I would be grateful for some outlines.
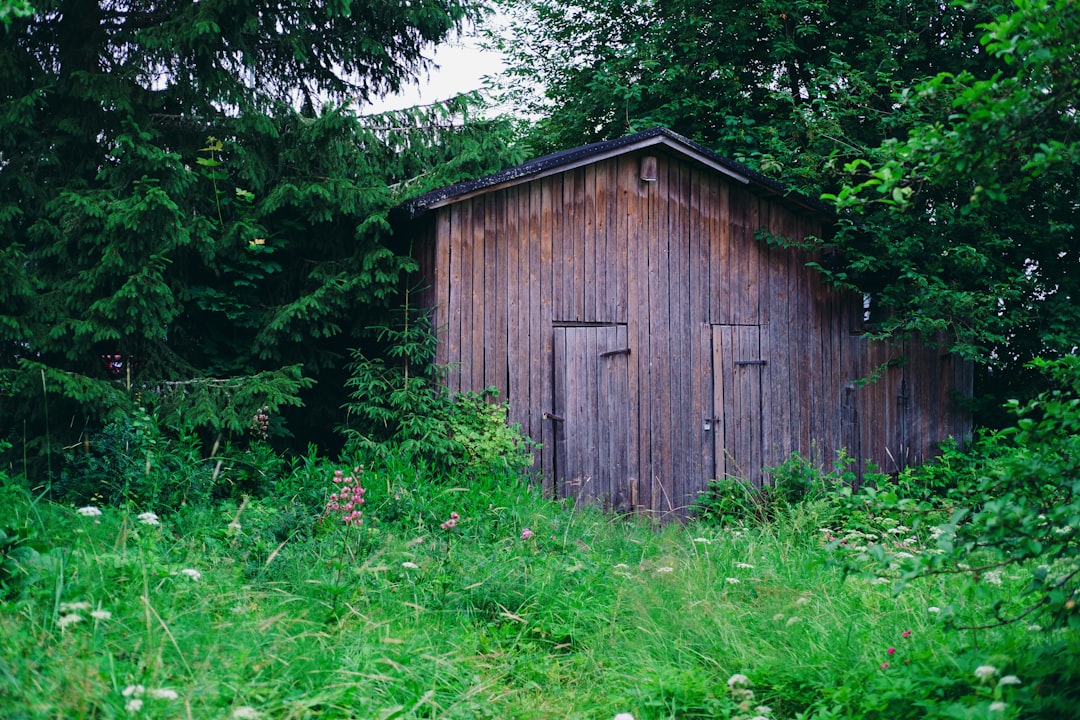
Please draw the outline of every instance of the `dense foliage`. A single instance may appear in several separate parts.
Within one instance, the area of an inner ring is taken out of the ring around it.
[[[0,432],[28,455],[86,441],[103,424],[145,406],[176,432],[242,433],[265,407],[273,437],[289,433],[281,411],[306,402],[304,422],[292,422],[291,432],[332,445],[328,431],[337,423],[346,361],[413,266],[406,247],[394,241],[387,211],[408,194],[502,167],[508,160],[506,123],[472,121],[473,97],[382,116],[357,116],[368,98],[408,83],[425,64],[422,51],[477,15],[477,4],[440,0],[388,5],[364,2],[151,2],[36,1],[32,15],[10,17],[0,45]]]
[[[475,465],[469,473],[434,473],[396,453],[357,454],[335,463],[311,454],[288,465],[265,453],[265,446],[224,450],[214,494],[201,492],[214,467],[182,442],[159,440],[156,447],[173,480],[165,489],[133,482],[109,502],[53,503],[0,470],[0,703],[8,717],[29,720],[54,717],[421,718],[680,718],[871,720],[1066,718],[1076,715],[1080,640],[1072,622],[1052,624],[1057,612],[1076,618],[1075,605],[999,627],[955,633],[949,621],[1000,608],[1022,607],[1030,559],[974,582],[962,574],[915,579],[897,596],[890,587],[905,556],[930,556],[936,546],[929,522],[913,527],[910,510],[827,488],[830,479],[795,463],[770,512],[658,527],[644,518],[618,518],[545,498],[504,468]],[[1007,467],[955,452],[931,473],[900,479],[896,492],[919,491],[942,499],[969,474]],[[842,559],[867,544],[880,545],[887,563]],[[978,564],[981,550],[957,548],[955,556]],[[925,520],[948,514],[936,504]],[[115,465],[135,481],[139,471]],[[168,494],[187,488],[183,503]]]
[[[860,283],[896,312],[886,327],[896,331],[948,329],[960,350],[997,368],[989,377],[1001,402],[1016,393],[1027,398],[1040,386],[1038,374],[1020,371],[1032,358],[1065,356],[1080,349],[1080,245],[1077,238],[1080,214],[1076,188],[1080,179],[1080,81],[1076,42],[1080,27],[1074,4],[1065,0],[1018,0],[1013,11],[981,27],[981,51],[1004,66],[997,72],[970,72],[955,66],[901,92],[896,102],[911,119],[904,133],[894,135],[866,154],[869,160],[849,163],[850,181],[832,199],[854,219],[839,240],[847,252],[848,266],[838,280]]]
[[[438,336],[431,324],[429,309],[411,307],[405,292],[406,304],[395,313],[390,324],[376,328],[380,345],[369,352],[354,350],[349,364],[350,376],[345,384],[350,394],[342,430],[347,440],[346,451],[381,457],[395,456],[410,464],[423,465],[438,474],[488,472],[495,468],[521,475],[532,463],[535,443],[523,434],[519,426],[508,426],[508,404],[495,402],[498,390],[489,387],[485,392],[450,393],[443,382],[447,369],[435,362]]]
[[[836,237],[823,239],[834,252],[823,269],[832,281],[872,295],[882,335],[924,332],[979,363],[984,422],[1000,422],[996,409],[1014,392],[1029,397],[1041,387],[1039,376],[1024,369],[1033,357],[1073,352],[1080,342],[1077,332],[1077,170],[1080,160],[1077,106],[1077,14],[1069,0],[948,2],[743,2],[564,0],[505,0],[512,19],[510,37],[500,43],[510,58],[506,91],[539,118],[530,140],[541,149],[557,149],[662,124],[810,194],[827,193],[848,222]]]
[[[836,554],[835,559],[849,571],[891,586],[897,593],[926,578],[960,577],[956,594],[940,603],[941,616],[947,625],[966,629],[1024,623],[1040,627],[1080,629],[1080,358],[1072,356],[1052,362],[1036,361],[1033,366],[1047,376],[1051,388],[1028,402],[1010,401],[1008,409],[1013,423],[1001,430],[985,433],[966,451],[949,444],[934,462],[890,476],[868,476],[863,487],[855,487],[848,457],[840,455],[833,470],[825,473],[796,456],[771,472],[774,485],[753,489],[734,479],[716,480],[700,499],[697,515],[702,522],[727,526],[771,521],[799,505],[813,502],[832,509],[836,519],[823,515],[823,532]],[[1007,580],[1014,592],[1001,593]]]

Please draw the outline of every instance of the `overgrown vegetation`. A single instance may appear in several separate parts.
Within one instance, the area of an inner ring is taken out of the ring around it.
[[[991,3],[645,3],[509,1],[527,14],[530,45],[512,42],[511,74],[546,85],[527,144],[556,150],[660,122],[801,188],[828,189],[837,207],[859,217],[836,238],[847,264],[821,267],[836,282],[874,293],[895,311],[886,332],[951,331],[950,343],[993,367],[996,398],[1018,377],[1025,388],[1004,414],[1006,427],[923,467],[854,483],[845,456],[825,470],[794,456],[760,489],[717,478],[688,523],[663,525],[542,498],[528,474],[533,449],[491,394],[447,394],[428,325],[400,290],[415,261],[393,236],[390,209],[409,194],[498,169],[521,158],[514,122],[474,121],[475,97],[373,118],[358,116],[352,103],[399,86],[423,67],[422,49],[481,12],[473,2],[357,3],[160,2],[147,11],[120,2],[0,2],[0,534],[0,713],[5,719],[149,717],[230,718],[715,718],[751,720],[1076,718],[1080,645],[1080,360],[1076,356],[1076,119],[1075,14],[1069,0],[1019,0],[1007,10]]]
[[[1080,363],[1070,360],[1047,366],[1059,389],[1015,410],[1016,427],[982,438],[970,452],[948,447],[939,462],[852,488],[843,458],[827,473],[797,458],[772,471],[775,486],[740,495],[733,483],[703,497],[698,519],[660,526],[643,517],[621,518],[541,497],[518,467],[484,461],[482,453],[438,469],[403,443],[357,443],[335,463],[314,452],[286,463],[257,438],[241,447],[221,447],[206,461],[194,436],[181,440],[154,435],[149,415],[117,435],[78,484],[34,488],[22,476],[0,475],[0,501],[7,510],[0,533],[0,705],[11,718],[195,717],[608,718],[857,719],[1076,717],[1080,621],[1076,601],[1078,492],[1075,441],[1080,414]],[[491,406],[465,403],[454,412],[484,426]],[[518,441],[507,435],[489,441],[498,456],[520,452]]]

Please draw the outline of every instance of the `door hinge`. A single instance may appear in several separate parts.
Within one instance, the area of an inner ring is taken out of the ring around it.
[[[565,418],[554,414],[550,412],[544,410],[543,415],[543,419],[549,419],[560,422],[565,422]]]
[[[630,348],[623,348],[621,349],[613,350],[600,353],[599,357],[606,357],[618,355],[623,354],[630,355]]]
[[[734,365],[739,366],[745,366],[752,365],[763,366],[767,364],[767,360],[739,360],[734,362]]]

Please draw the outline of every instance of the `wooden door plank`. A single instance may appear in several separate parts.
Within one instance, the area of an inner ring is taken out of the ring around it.
[[[568,443],[566,432],[566,420],[569,410],[567,404],[568,366],[567,328],[555,327],[553,331],[553,395],[551,415],[546,421],[552,429],[552,464],[550,473],[554,497],[564,497],[570,479],[568,475],[569,468]]]

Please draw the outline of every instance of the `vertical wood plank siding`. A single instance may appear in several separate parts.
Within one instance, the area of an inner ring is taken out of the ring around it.
[[[542,444],[534,459],[548,493],[568,492],[555,486],[557,447],[573,451],[578,467],[606,466],[589,495],[618,508],[683,514],[714,475],[736,471],[758,483],[770,481],[761,468],[735,468],[730,458],[755,457],[765,467],[777,466],[796,451],[818,464],[831,465],[842,448],[861,464],[891,471],[926,458],[944,437],[964,438],[971,431],[967,417],[956,410],[954,394],[971,392],[971,366],[915,339],[900,347],[870,342],[856,332],[862,312],[857,300],[825,286],[807,262],[819,259],[801,251],[772,247],[754,236],[760,228],[795,239],[824,232],[822,221],[678,156],[658,155],[655,182],[640,179],[641,150],[462,199],[437,209],[415,254],[430,285],[423,296],[441,333],[438,360],[453,366],[447,381],[455,392],[495,386],[510,406],[510,420]],[[611,433],[591,426],[582,437],[568,437],[556,415],[602,415]],[[564,333],[570,328],[598,328],[596,332]],[[588,396],[564,397],[575,386]],[[588,383],[573,373],[588,373]]]

